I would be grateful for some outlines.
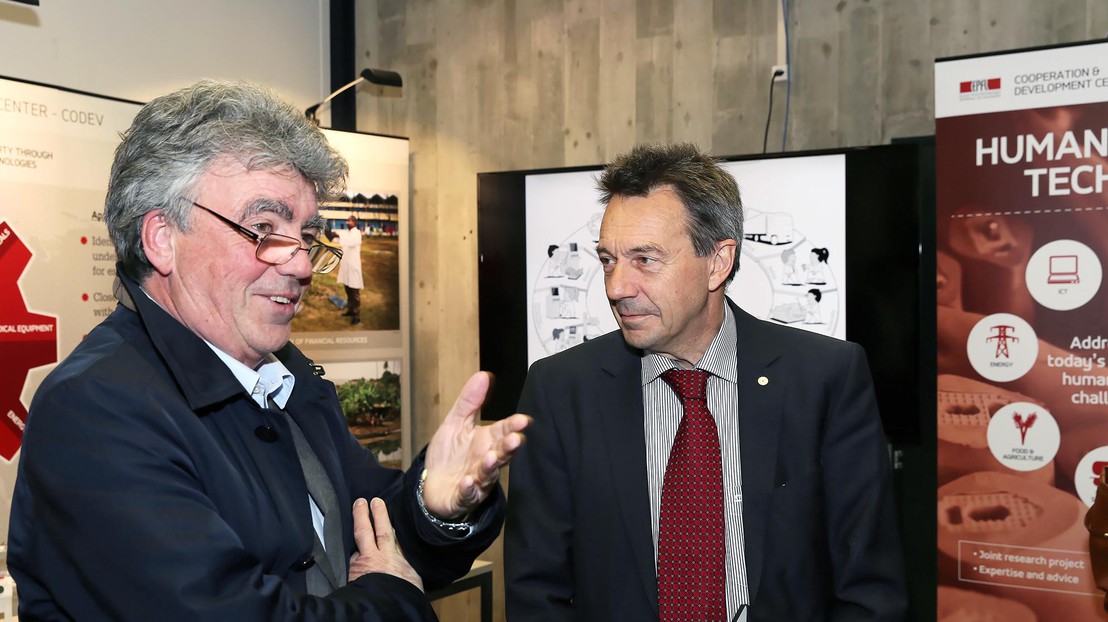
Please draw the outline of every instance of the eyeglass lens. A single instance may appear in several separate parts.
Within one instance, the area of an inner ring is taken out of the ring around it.
[[[291,260],[296,252],[303,249],[300,242],[290,237],[275,234],[271,234],[259,241],[256,255],[258,259],[264,262],[274,264],[282,264]],[[322,245],[317,244],[307,249],[313,272],[322,274],[331,271],[339,262],[339,258],[328,248]]]
[[[309,258],[313,266],[313,272],[323,274],[330,272],[340,263],[340,257],[333,252],[330,248],[317,244],[308,251]]]

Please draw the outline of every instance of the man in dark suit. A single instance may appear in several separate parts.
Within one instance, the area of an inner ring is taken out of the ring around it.
[[[621,329],[533,364],[518,409],[534,417],[527,446],[512,463],[506,550],[507,611],[509,622],[584,620],[728,621],[897,620],[906,612],[906,594],[886,449],[865,355],[858,345],[755,319],[725,299],[725,288],[737,269],[742,228],[742,206],[734,179],[693,145],[638,146],[608,165],[599,182],[605,210],[597,251],[604,270],[606,295]]]
[[[474,425],[490,379],[476,373],[408,473],[384,468],[349,432],[332,383],[290,343],[290,323],[315,273],[332,270],[341,256],[317,241],[323,225],[317,202],[336,196],[345,183],[347,164],[303,114],[256,85],[205,81],[154,100],[140,111],[116,152],[104,213],[118,256],[116,294],[121,304],[48,376],[32,400],[12,506],[8,562],[20,592],[19,616],[26,620],[390,621],[436,619],[423,589],[439,587],[462,575],[499,532],[504,508],[496,474],[520,445],[527,418],[519,415],[490,426]]]

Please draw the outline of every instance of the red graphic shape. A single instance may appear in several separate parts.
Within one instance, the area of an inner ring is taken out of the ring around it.
[[[1009,358],[1008,341],[1017,342],[1020,340],[1008,331],[1014,332],[1015,327],[1007,325],[998,325],[991,327],[991,330],[996,331],[998,334],[986,338],[986,342],[995,340],[997,343],[997,350],[993,358],[999,359],[1000,357]]]
[[[1015,412],[1013,419],[1015,424],[1019,430],[1021,435],[1021,445],[1025,444],[1027,431],[1032,427],[1037,418],[1037,413],[1030,413],[1025,421],[1021,414]]]
[[[57,362],[57,318],[29,312],[17,282],[33,255],[6,222],[0,222],[0,361],[5,361],[6,371],[0,375],[0,456],[10,461],[20,447],[27,413],[20,398],[30,368]]]

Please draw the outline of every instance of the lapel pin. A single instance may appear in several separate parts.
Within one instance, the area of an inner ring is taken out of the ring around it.
[[[759,385],[764,386],[768,384],[769,383],[769,379],[765,376],[760,376],[757,381]]]

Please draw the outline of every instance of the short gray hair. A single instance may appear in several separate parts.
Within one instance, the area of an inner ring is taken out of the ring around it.
[[[301,112],[279,98],[272,90],[253,83],[204,81],[155,99],[140,110],[115,152],[105,204],[105,220],[119,259],[128,275],[142,282],[153,270],[145,254],[141,238],[142,220],[149,211],[160,210],[171,225],[185,231],[192,206],[189,200],[201,176],[221,157],[233,157],[249,171],[265,170],[296,171],[314,187],[319,202],[337,198],[344,190],[348,169],[344,158],[328,144],[322,132]]]
[[[703,257],[714,252],[717,242],[732,238],[738,243],[734,264],[727,280],[732,281],[739,265],[739,254],[743,237],[743,206],[736,181],[716,160],[691,143],[672,144],[643,144],[617,156],[604,170],[598,181],[602,201],[606,207],[614,196],[643,197],[658,189],[672,188],[684,206],[686,215],[686,227],[697,255]]]

